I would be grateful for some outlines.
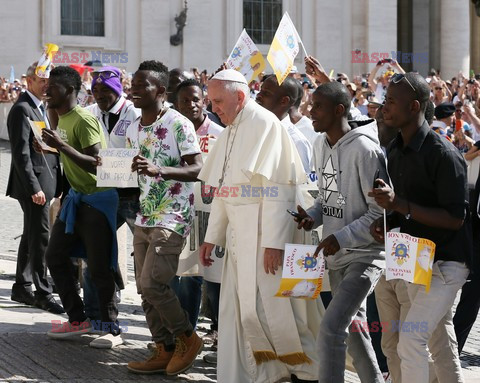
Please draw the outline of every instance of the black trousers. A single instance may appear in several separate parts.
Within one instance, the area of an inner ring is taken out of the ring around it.
[[[38,297],[50,296],[52,293],[52,288],[47,279],[47,266],[45,257],[45,253],[48,245],[49,231],[49,200],[43,206],[36,204],[31,200],[18,200],[23,211],[24,219],[23,231],[18,251],[16,270],[16,279],[11,292],[32,291],[32,284],[36,287],[35,295]]]
[[[70,257],[73,248],[78,245],[79,241],[83,242],[86,250],[88,267],[94,284],[97,288],[100,307],[100,314],[102,322],[111,326],[109,332],[118,333],[117,319],[118,309],[115,298],[115,286],[114,273],[110,266],[112,239],[112,233],[107,220],[103,213],[85,203],[81,203],[77,210],[76,220],[73,234],[65,234],[65,224],[57,218],[53,227],[46,257],[49,269],[58,291],[64,308],[68,315],[70,322],[84,321],[86,317],[83,302],[76,290],[73,267]]]
[[[455,331],[458,344],[458,352],[461,353],[470,332],[477,318],[480,307],[480,220],[476,212],[476,203],[475,209],[472,213],[472,226],[473,248],[473,257],[471,267],[471,272],[466,283],[463,285],[460,300],[457,306],[453,321]]]

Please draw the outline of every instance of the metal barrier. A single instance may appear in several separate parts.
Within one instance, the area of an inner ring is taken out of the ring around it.
[[[0,139],[7,140],[9,140],[7,126],[7,120],[8,114],[13,104],[11,103],[0,103]]]

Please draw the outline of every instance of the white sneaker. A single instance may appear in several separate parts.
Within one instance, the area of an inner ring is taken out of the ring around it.
[[[118,335],[114,335],[110,333],[108,333],[104,335],[97,338],[90,342],[89,346],[94,348],[105,349],[110,349],[124,343],[123,339],[120,334]]]
[[[52,321],[52,330],[47,332],[47,336],[54,339],[62,339],[78,335],[85,334],[90,332],[92,327],[90,322],[87,318],[87,320],[83,322],[75,322],[71,323],[67,321],[62,324],[60,321]]]

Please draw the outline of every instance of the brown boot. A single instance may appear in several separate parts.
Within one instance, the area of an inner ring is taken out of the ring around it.
[[[161,343],[156,343],[156,348],[153,350],[153,354],[146,361],[136,362],[128,362],[127,368],[134,373],[145,374],[165,373],[167,367],[174,353],[173,351],[167,352],[163,344]]]
[[[200,339],[194,330],[192,334],[189,338],[185,333],[176,337],[176,344],[175,351],[166,369],[167,375],[176,375],[185,371],[190,368],[193,364],[197,356],[200,352],[203,346],[203,342],[201,338]]]

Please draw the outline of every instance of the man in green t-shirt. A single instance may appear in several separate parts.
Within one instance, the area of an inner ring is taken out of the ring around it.
[[[46,254],[47,262],[61,299],[69,318],[68,322],[53,327],[48,336],[57,339],[88,332],[92,326],[85,314],[83,302],[75,289],[74,277],[70,261],[70,255],[84,249],[92,279],[98,290],[101,316],[101,329],[106,334],[93,340],[89,345],[98,348],[110,348],[123,343],[117,319],[118,311],[115,295],[114,269],[117,265],[116,226],[116,213],[118,202],[118,195],[115,189],[101,188],[96,186],[96,156],[101,148],[106,147],[103,131],[98,121],[94,116],[77,105],[77,95],[81,85],[80,75],[72,68],[61,66],[51,70],[47,91],[47,100],[50,108],[55,109],[59,116],[57,131],[45,129],[42,135],[43,140],[50,146],[59,151],[67,179],[71,185],[71,189],[62,205],[62,209],[52,229],[50,241]]]

